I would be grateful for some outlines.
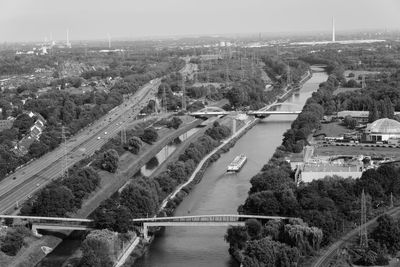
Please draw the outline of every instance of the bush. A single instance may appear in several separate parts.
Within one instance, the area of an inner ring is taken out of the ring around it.
[[[115,173],[118,167],[119,156],[117,152],[113,149],[110,149],[103,153],[103,157],[102,157],[100,165],[102,169],[112,173]]]
[[[146,128],[143,133],[140,137],[140,139],[144,142],[149,143],[147,144],[151,144],[156,141],[157,141],[158,137],[158,135],[157,131],[153,128]]]
[[[181,119],[177,117],[174,117],[168,122],[167,127],[170,128],[178,129],[181,124],[182,124],[182,120]]]
[[[22,233],[21,232],[12,230],[7,233],[4,239],[1,247],[1,251],[10,256],[15,256],[24,244],[24,237]]]
[[[141,140],[138,137],[134,136],[129,139],[127,144],[124,148],[134,154],[138,154],[142,145],[143,145]]]

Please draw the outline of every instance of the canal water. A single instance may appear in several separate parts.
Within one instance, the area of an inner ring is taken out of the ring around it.
[[[237,214],[237,207],[245,202],[250,185],[249,180],[257,173],[273,154],[277,146],[281,144],[283,134],[289,127],[296,116],[290,115],[277,115],[261,121],[240,139],[230,151],[224,154],[207,169],[202,180],[176,209],[174,216],[218,214]],[[223,240],[227,227],[167,227],[152,243],[148,252],[141,258],[134,263],[134,267],[185,267],[189,266],[198,267],[231,267],[240,265],[228,254],[228,244]],[[314,68],[313,77],[305,83],[302,89],[287,100],[290,105],[282,106],[280,110],[301,110],[305,102],[318,87],[320,83],[326,81],[328,75],[320,69]],[[229,174],[225,172],[227,165],[238,155],[244,153],[249,160],[238,174]]]

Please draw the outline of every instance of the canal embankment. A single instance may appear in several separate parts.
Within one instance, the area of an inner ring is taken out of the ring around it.
[[[280,145],[282,140],[282,135],[289,127],[296,116],[290,115],[276,115],[259,121],[236,141],[225,153],[220,153],[218,160],[203,164],[203,168],[196,173],[203,177],[183,199],[173,212],[173,216],[216,214],[236,214],[238,208],[246,198],[250,185],[249,180],[264,166],[275,151],[276,147]],[[225,266],[236,267],[240,265],[228,254],[228,246],[224,240],[225,231],[220,228],[168,227],[153,240],[145,254],[135,262],[134,266],[144,267],[159,266]],[[327,75],[322,72],[316,73],[303,85],[298,94],[293,95],[286,100],[301,109],[308,98],[317,90],[320,83],[326,80]],[[245,154],[249,160],[238,174],[226,174],[226,167],[237,154]],[[126,266],[133,266],[128,262]]]

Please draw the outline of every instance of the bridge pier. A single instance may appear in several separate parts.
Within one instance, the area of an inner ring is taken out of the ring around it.
[[[32,225],[32,230],[31,230],[34,236],[41,238],[43,235],[39,234],[36,226],[34,225]]]
[[[148,229],[149,225],[147,223],[143,223],[143,228],[142,230],[143,238],[147,243],[150,239],[149,234],[148,232]]]

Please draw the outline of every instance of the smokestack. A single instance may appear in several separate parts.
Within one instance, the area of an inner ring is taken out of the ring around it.
[[[332,17],[332,42],[335,42],[335,24],[334,17]]]

